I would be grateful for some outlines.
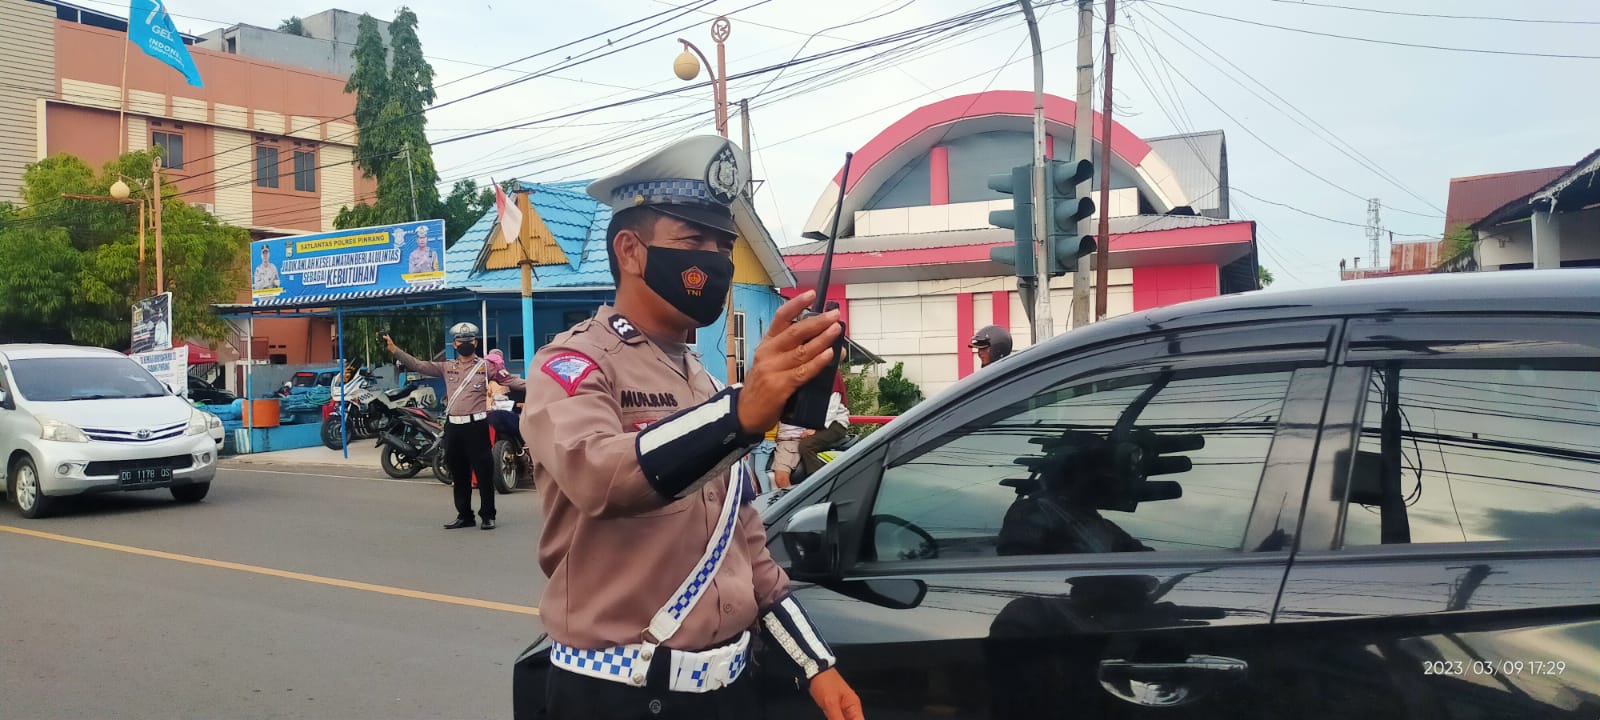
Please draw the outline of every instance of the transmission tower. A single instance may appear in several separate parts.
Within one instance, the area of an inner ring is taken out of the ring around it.
[[[1379,267],[1379,260],[1382,226],[1380,215],[1381,203],[1379,198],[1371,198],[1368,203],[1366,232],[1370,248],[1370,263],[1373,268]]]

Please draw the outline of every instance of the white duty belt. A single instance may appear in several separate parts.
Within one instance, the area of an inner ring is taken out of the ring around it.
[[[642,635],[643,642],[598,650],[585,650],[554,643],[551,654],[551,664],[577,674],[637,686],[645,685],[650,664],[662,643],[674,636],[716,576],[734,534],[745,488],[746,460],[742,459],[729,470],[729,486],[717,526],[692,574],[683,581],[665,605],[657,611]],[[750,632],[746,631],[730,644],[704,651],[694,652],[667,649],[671,657],[669,689],[676,692],[710,692],[732,684],[748,664]]]

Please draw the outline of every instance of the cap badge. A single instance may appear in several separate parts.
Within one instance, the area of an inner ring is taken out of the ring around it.
[[[682,272],[682,278],[684,287],[688,294],[692,296],[700,296],[708,280],[707,274],[698,267],[692,267]]]
[[[714,155],[706,168],[706,182],[713,199],[725,205],[732,203],[739,193],[739,170],[736,156],[730,144],[724,144],[721,150]]]

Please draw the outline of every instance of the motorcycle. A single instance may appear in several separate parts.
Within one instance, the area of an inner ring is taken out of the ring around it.
[[[509,494],[516,488],[531,485],[532,459],[520,435],[520,419],[514,410],[514,400],[507,399],[497,401],[495,410],[489,412],[488,422],[494,431],[495,441],[492,451],[495,462],[495,486],[498,493]]]
[[[414,477],[427,467],[431,466],[435,478],[445,485],[452,484],[444,459],[443,426],[422,410],[396,402],[386,405],[373,401],[369,406],[378,406],[376,410],[384,429],[380,431],[376,447],[381,447],[380,464],[388,476],[401,479]],[[410,384],[401,390],[414,389]]]
[[[323,444],[331,450],[343,449],[345,436],[353,442],[375,438],[386,429],[394,416],[387,410],[409,407],[408,399],[422,386],[414,382],[393,390],[376,390],[378,380],[368,370],[351,372],[349,379],[341,386],[334,388],[329,405],[325,408],[321,434]]]

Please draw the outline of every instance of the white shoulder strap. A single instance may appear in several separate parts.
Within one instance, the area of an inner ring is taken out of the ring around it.
[[[464,382],[458,386],[449,398],[444,407],[444,412],[448,414],[455,401],[466,387],[468,383]],[[473,367],[467,374],[469,381],[471,376],[483,365],[484,361],[481,357]]]
[[[719,570],[735,531],[745,488],[746,461],[742,458],[734,462],[729,471],[729,481],[726,496],[716,528],[692,574],[682,582],[669,601],[653,617],[646,631],[645,643],[659,645],[672,637],[695,606]]]

